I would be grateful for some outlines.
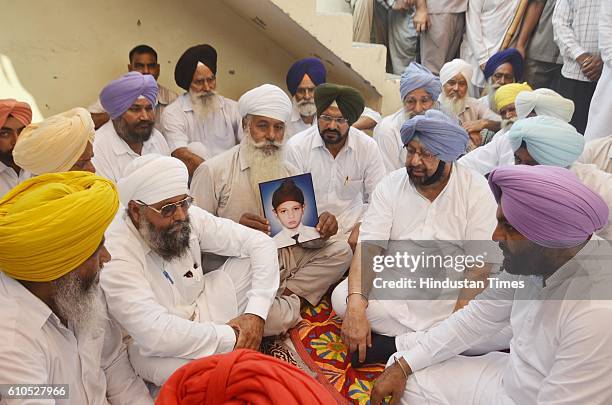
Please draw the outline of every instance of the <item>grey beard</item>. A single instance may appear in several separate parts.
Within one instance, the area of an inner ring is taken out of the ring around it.
[[[305,100],[298,102],[294,100],[294,102],[300,115],[305,117],[309,117],[314,115],[315,113],[316,115],[316,106],[314,102],[312,101],[307,101]]]
[[[188,251],[191,229],[189,217],[185,220],[175,224],[161,231],[157,230],[153,224],[148,220],[141,210],[141,221],[139,227],[139,232],[149,247],[163,259],[168,261],[185,256]]]
[[[502,119],[501,124],[501,129],[509,130],[512,126],[517,120],[517,117],[511,117],[513,118],[506,119]]]
[[[196,93],[189,91],[190,98],[192,103],[192,107],[195,115],[199,121],[204,120],[216,112],[221,108],[221,99],[219,95],[214,91],[206,92],[200,92]]]
[[[495,95],[500,86],[494,86],[491,81],[491,79],[489,79],[485,86],[485,91],[487,95],[488,104],[490,109],[495,112],[499,114],[499,111],[495,102]]]
[[[465,110],[466,101],[466,97],[460,98],[454,98],[448,97],[443,93],[441,93],[440,98],[440,104],[443,109],[445,109],[455,117],[453,118],[457,118],[459,114]]]
[[[99,287],[99,273],[94,282],[87,287],[79,277],[78,272],[73,271],[58,279],[53,282],[56,289],[54,300],[55,305],[59,313],[58,315],[71,325],[75,334],[90,330],[99,322],[104,319],[103,314],[104,302],[102,299],[102,293]]]

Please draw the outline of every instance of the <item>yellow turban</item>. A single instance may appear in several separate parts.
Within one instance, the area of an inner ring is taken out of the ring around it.
[[[99,247],[106,229],[111,222],[118,208],[119,202],[115,186],[111,181],[87,172],[74,171],[70,172],[46,174],[29,179],[15,187],[0,200],[0,270],[15,279],[38,282],[46,282],[54,280],[72,271],[89,258]]]
[[[88,142],[93,143],[94,135],[94,124],[90,114],[85,108],[75,108],[48,118],[42,122],[28,125],[21,133],[13,151],[13,155],[16,165],[34,174],[50,173],[68,171],[79,159],[85,150]]]
[[[499,110],[511,104],[515,103],[516,98],[519,93],[523,91],[533,91],[531,87],[526,83],[512,83],[501,86],[496,92],[495,95],[495,102],[497,110]]]

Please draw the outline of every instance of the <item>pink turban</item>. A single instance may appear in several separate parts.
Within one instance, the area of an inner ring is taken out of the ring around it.
[[[20,122],[25,126],[30,124],[32,119],[32,111],[30,107],[27,103],[23,102],[19,102],[13,99],[4,99],[0,101],[0,127],[4,126],[5,123],[9,115],[12,116]]]

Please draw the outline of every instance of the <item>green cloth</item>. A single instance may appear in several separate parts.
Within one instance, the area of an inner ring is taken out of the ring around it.
[[[360,117],[365,107],[365,103],[363,98],[359,91],[351,87],[339,85],[331,83],[324,83],[315,88],[314,100],[317,110],[317,116],[320,116],[325,110],[331,106],[335,100],[344,118],[346,118],[351,126]]]

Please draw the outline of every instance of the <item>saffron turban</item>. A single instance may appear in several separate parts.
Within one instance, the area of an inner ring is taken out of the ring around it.
[[[188,172],[186,167],[182,161],[173,157],[164,156],[156,154],[147,154],[139,157],[133,160],[126,168],[122,178],[118,181],[117,186],[120,200],[123,206],[127,207],[129,202],[139,200],[149,205],[157,203],[164,200],[186,194],[188,194]]]
[[[280,121],[287,122],[290,118],[292,109],[292,105],[291,101],[284,91],[278,87],[270,84],[265,84],[248,91],[241,96],[238,102],[240,115],[244,118],[247,114],[269,117]]]
[[[541,88],[533,91],[525,91],[520,93],[516,96],[515,105],[518,119],[526,118],[532,112],[541,117],[541,115],[558,118],[566,122],[570,122],[574,112],[574,101],[563,97],[551,89]]]
[[[19,102],[14,99],[4,99],[0,101],[0,127],[3,127],[9,115],[12,116],[25,126],[31,123],[32,117],[32,112],[31,108],[27,103],[23,102]]]
[[[126,112],[139,97],[144,97],[152,106],[156,105],[158,91],[158,87],[154,77],[151,75],[143,75],[135,70],[126,74],[120,78],[109,83],[102,91],[100,95],[100,101],[105,111],[107,111],[112,119],[116,119]]]
[[[425,148],[439,159],[446,162],[451,162],[457,160],[461,155],[465,153],[468,141],[468,134],[463,128],[455,123],[442,112],[435,110],[427,110],[424,115],[418,115],[405,122],[402,126],[400,132],[403,145],[408,144],[416,135]]]
[[[14,148],[13,155],[16,164],[22,168],[32,173],[37,174],[60,172],[68,171],[79,159],[89,142],[93,144],[94,136],[94,124],[90,114],[85,108],[75,108],[66,112],[50,117],[39,123],[29,125],[22,131]]]
[[[326,69],[322,62],[317,58],[305,58],[294,63],[289,70],[286,77],[286,82],[287,88],[292,96],[294,96],[300,83],[303,79],[304,75],[308,75],[311,81],[316,85],[325,83],[326,79]]]
[[[441,86],[440,79],[436,76],[427,68],[413,61],[405,70],[402,74],[400,80],[400,92],[402,103],[408,94],[417,89],[422,88],[428,93],[429,93],[434,100],[437,100],[441,92]]]
[[[582,153],[585,145],[584,137],[576,131],[573,126],[559,119],[545,116],[538,116],[524,119],[517,121],[511,128],[507,135],[509,142],[514,152],[518,149],[524,140],[529,154],[540,164],[553,166],[568,167],[577,160]]]
[[[487,61],[483,72],[486,80],[490,78],[498,67],[505,63],[509,63],[512,65],[515,81],[518,82],[522,80],[523,72],[523,58],[516,48],[509,48],[496,53]]]
[[[319,116],[335,102],[340,110],[344,118],[346,118],[351,126],[361,115],[365,106],[365,102],[360,92],[352,87],[339,85],[330,83],[326,83],[317,86],[315,89],[314,100],[317,111],[317,116]]]
[[[501,86],[496,92],[495,95],[495,100],[496,108],[499,110],[511,104],[515,103],[516,98],[519,93],[527,91],[531,93],[532,89],[527,83],[512,83]]]
[[[524,236],[531,241],[545,247],[554,248],[567,248],[576,246],[586,241],[591,235],[605,226],[608,221],[608,206],[600,196],[582,183],[574,174],[565,168],[549,166],[536,166],[520,165],[518,166],[506,166],[495,169],[490,173],[488,180],[496,200],[501,206],[507,221]]]
[[[217,53],[214,47],[207,44],[201,44],[188,48],[181,56],[177,62],[175,69],[174,75],[177,85],[187,91],[190,87],[198,62],[202,63],[211,70],[214,75],[216,75],[217,69]]]
[[[73,270],[83,263],[98,249],[106,229],[111,222],[118,208],[119,201],[115,187],[111,181],[88,172],[73,171],[62,173],[50,173],[31,178],[21,183],[6,194],[0,201],[0,269],[14,279],[36,282],[47,282],[57,279]]]
[[[446,63],[442,67],[440,71],[440,78],[442,85],[446,84],[452,78],[459,74],[462,74],[466,81],[469,83],[471,80],[473,72],[473,67],[467,62],[461,59],[455,59],[451,61]]]
[[[225,404],[247,404],[259,405],[280,404],[284,405],[323,404],[335,404],[336,400],[331,395],[320,383],[294,366],[272,357],[252,350],[240,349],[224,354],[217,354],[192,361],[175,371],[164,384],[156,401],[156,405],[179,405],[204,404],[208,405]]]

